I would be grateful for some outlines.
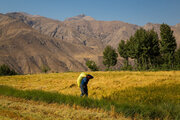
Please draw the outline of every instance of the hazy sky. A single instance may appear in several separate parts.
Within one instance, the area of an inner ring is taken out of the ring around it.
[[[174,25],[178,23],[180,23],[180,0],[0,0],[0,13],[15,12],[24,12],[35,15],[39,15],[51,18],[60,20],[64,20],[65,18],[75,16],[83,13],[96,19],[97,20],[106,20],[104,21],[118,20],[130,23],[132,24],[143,25],[149,22],[156,23],[166,23],[170,25]]]

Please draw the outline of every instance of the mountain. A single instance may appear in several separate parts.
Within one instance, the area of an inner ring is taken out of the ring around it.
[[[119,21],[98,21],[89,16],[84,15],[84,14],[69,18],[68,18],[64,21],[60,21],[47,18],[39,16],[37,17],[33,17],[33,15],[29,15],[24,13],[20,13],[14,12],[16,13],[9,13],[6,15],[13,17],[13,18],[17,18],[24,22],[28,24],[33,28],[34,28],[40,32],[40,33],[45,34],[52,37],[64,40],[71,43],[85,45],[93,48],[97,48],[102,50],[106,45],[110,45],[114,47],[115,48],[117,48],[118,44],[121,40],[126,40],[135,33],[135,31],[141,27],[136,25],[123,22]],[[148,23],[146,25],[142,26],[144,29],[148,30],[153,28],[156,32],[160,33],[159,26],[160,28],[160,24],[156,24]],[[177,43],[180,44],[180,36],[179,38],[180,30],[179,32],[180,25],[175,25],[177,26],[171,26],[174,31],[174,34],[177,40]],[[88,17],[88,18],[92,18],[92,20],[84,19]]]
[[[71,43],[80,44],[94,48],[102,49],[107,45],[113,45],[111,46],[117,47],[117,43],[119,43],[121,39],[125,40],[129,38],[129,36],[133,35],[135,31],[139,28],[139,26],[122,22],[120,21],[106,21],[86,20],[82,18],[87,17],[84,15],[79,15],[68,19],[64,21],[58,21],[43,17],[31,17],[31,15],[23,14],[25,13],[8,13],[7,15],[13,18],[19,19],[20,20],[28,24],[33,28],[39,31],[40,33],[45,34],[51,37],[58,38]],[[72,19],[75,18],[77,19]]]
[[[79,15],[65,19],[65,21],[79,20],[85,20],[87,21],[96,20],[90,16],[86,16],[85,14],[81,14]]]
[[[174,35],[176,39],[178,49],[180,46],[180,24],[178,24],[174,26],[171,26],[171,29],[174,31]],[[160,37],[160,24],[156,24],[148,23],[144,26],[142,27],[147,30],[154,29],[159,35]]]
[[[41,72],[41,68],[44,64],[45,65],[52,69],[51,70],[52,72],[75,71],[82,71],[87,70],[87,69],[83,63],[84,57],[84,56],[89,55],[86,57],[90,56],[93,56],[98,51],[94,51],[92,48],[85,46],[74,44],[68,43],[70,42],[63,41],[60,39],[56,39],[43,34],[34,29],[30,26],[17,19],[12,18],[6,15],[0,14],[0,64],[7,64],[18,72],[21,73],[36,73]]]
[[[0,57],[0,64],[5,63],[9,65],[16,70],[21,73],[36,73],[41,71],[41,66],[44,64],[50,67],[52,72],[73,71],[82,71],[87,70],[85,63],[89,58],[95,61],[101,69],[105,69],[102,63],[103,58],[102,57],[103,50],[105,46],[110,45],[116,48],[121,40],[127,40],[134,34],[136,30],[142,27],[147,30],[153,29],[160,34],[160,29],[159,31],[160,24],[149,23],[143,26],[140,26],[119,21],[98,21],[89,16],[84,15],[84,14],[69,18],[63,21],[55,20],[48,18],[36,15],[31,15],[26,13],[18,12],[12,12],[14,13],[1,14],[0,19]],[[180,24],[171,27],[174,32],[178,45],[180,44]],[[122,59],[120,58],[119,64],[114,68],[120,68]]]

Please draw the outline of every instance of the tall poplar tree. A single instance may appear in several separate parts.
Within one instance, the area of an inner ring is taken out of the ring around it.
[[[114,50],[111,46],[107,46],[104,50],[103,55],[103,63],[107,68],[109,71],[110,66],[115,66],[117,62],[118,53],[117,55],[115,48]]]
[[[160,43],[161,47],[160,51],[163,58],[164,64],[165,64],[171,67],[172,69],[174,62],[174,54],[177,47],[176,39],[175,38],[173,34],[173,32],[170,27],[169,25],[163,23],[160,27],[160,31],[161,41]]]
[[[138,69],[149,69],[149,68],[158,64],[157,59],[160,54],[159,49],[160,51],[159,44],[159,40],[158,35],[153,29],[148,31],[142,28],[141,28],[137,30],[133,36],[132,35],[129,41],[129,47],[128,54],[131,58],[136,60],[136,62]]]
[[[128,61],[129,55],[128,51],[129,53],[129,44],[128,40],[126,44],[124,40],[121,40],[120,44],[119,42],[118,51],[119,55],[125,59],[125,62],[124,63],[126,64],[126,68],[129,64]]]

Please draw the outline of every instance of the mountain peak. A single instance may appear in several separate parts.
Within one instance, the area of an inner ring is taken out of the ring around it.
[[[179,23],[174,26],[176,27],[180,27],[180,23]]]
[[[86,21],[96,20],[90,16],[86,16],[85,14],[81,14],[79,15],[65,19],[65,21],[79,20],[88,20]]]
[[[81,14],[79,15],[75,16],[81,18],[82,18],[86,16],[85,14]]]
[[[38,15],[32,15],[28,13],[24,12],[9,12],[11,13],[7,13],[7,15],[12,16],[22,16],[35,17],[42,17]]]

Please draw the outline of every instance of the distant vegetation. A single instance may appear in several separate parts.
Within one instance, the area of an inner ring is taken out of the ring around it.
[[[108,71],[111,66],[115,66],[117,62],[118,53],[117,55],[115,48],[114,50],[111,46],[107,46],[104,50],[103,55],[103,63],[107,68]]]
[[[9,66],[8,66],[4,64],[0,66],[0,76],[9,75],[17,75],[17,72],[16,74],[15,70],[9,68]]]
[[[180,69],[180,48],[176,50],[177,46],[176,40],[170,27],[166,24],[162,24],[160,27],[160,36],[161,38],[159,39],[158,35],[153,29],[148,31],[142,28],[136,31],[134,35],[130,37],[130,39],[125,42],[124,40],[121,40],[118,47],[118,52],[120,56],[124,58],[124,65],[121,69],[128,70],[173,70]],[[106,53],[105,55],[103,52],[104,56],[105,64],[108,68],[110,65],[110,63],[116,64],[116,57],[114,57],[114,55],[107,52]],[[133,59],[135,64],[131,65],[129,63],[129,58]],[[105,52],[107,48],[105,48],[104,52]],[[106,58],[105,56],[109,55]],[[108,50],[109,52],[112,50]]]
[[[95,62],[91,60],[87,60],[89,61],[86,61],[86,66],[92,71],[98,71],[98,68]]]
[[[50,67],[49,67],[46,65],[42,65],[41,67],[41,71],[44,73],[46,73],[51,70]]]

